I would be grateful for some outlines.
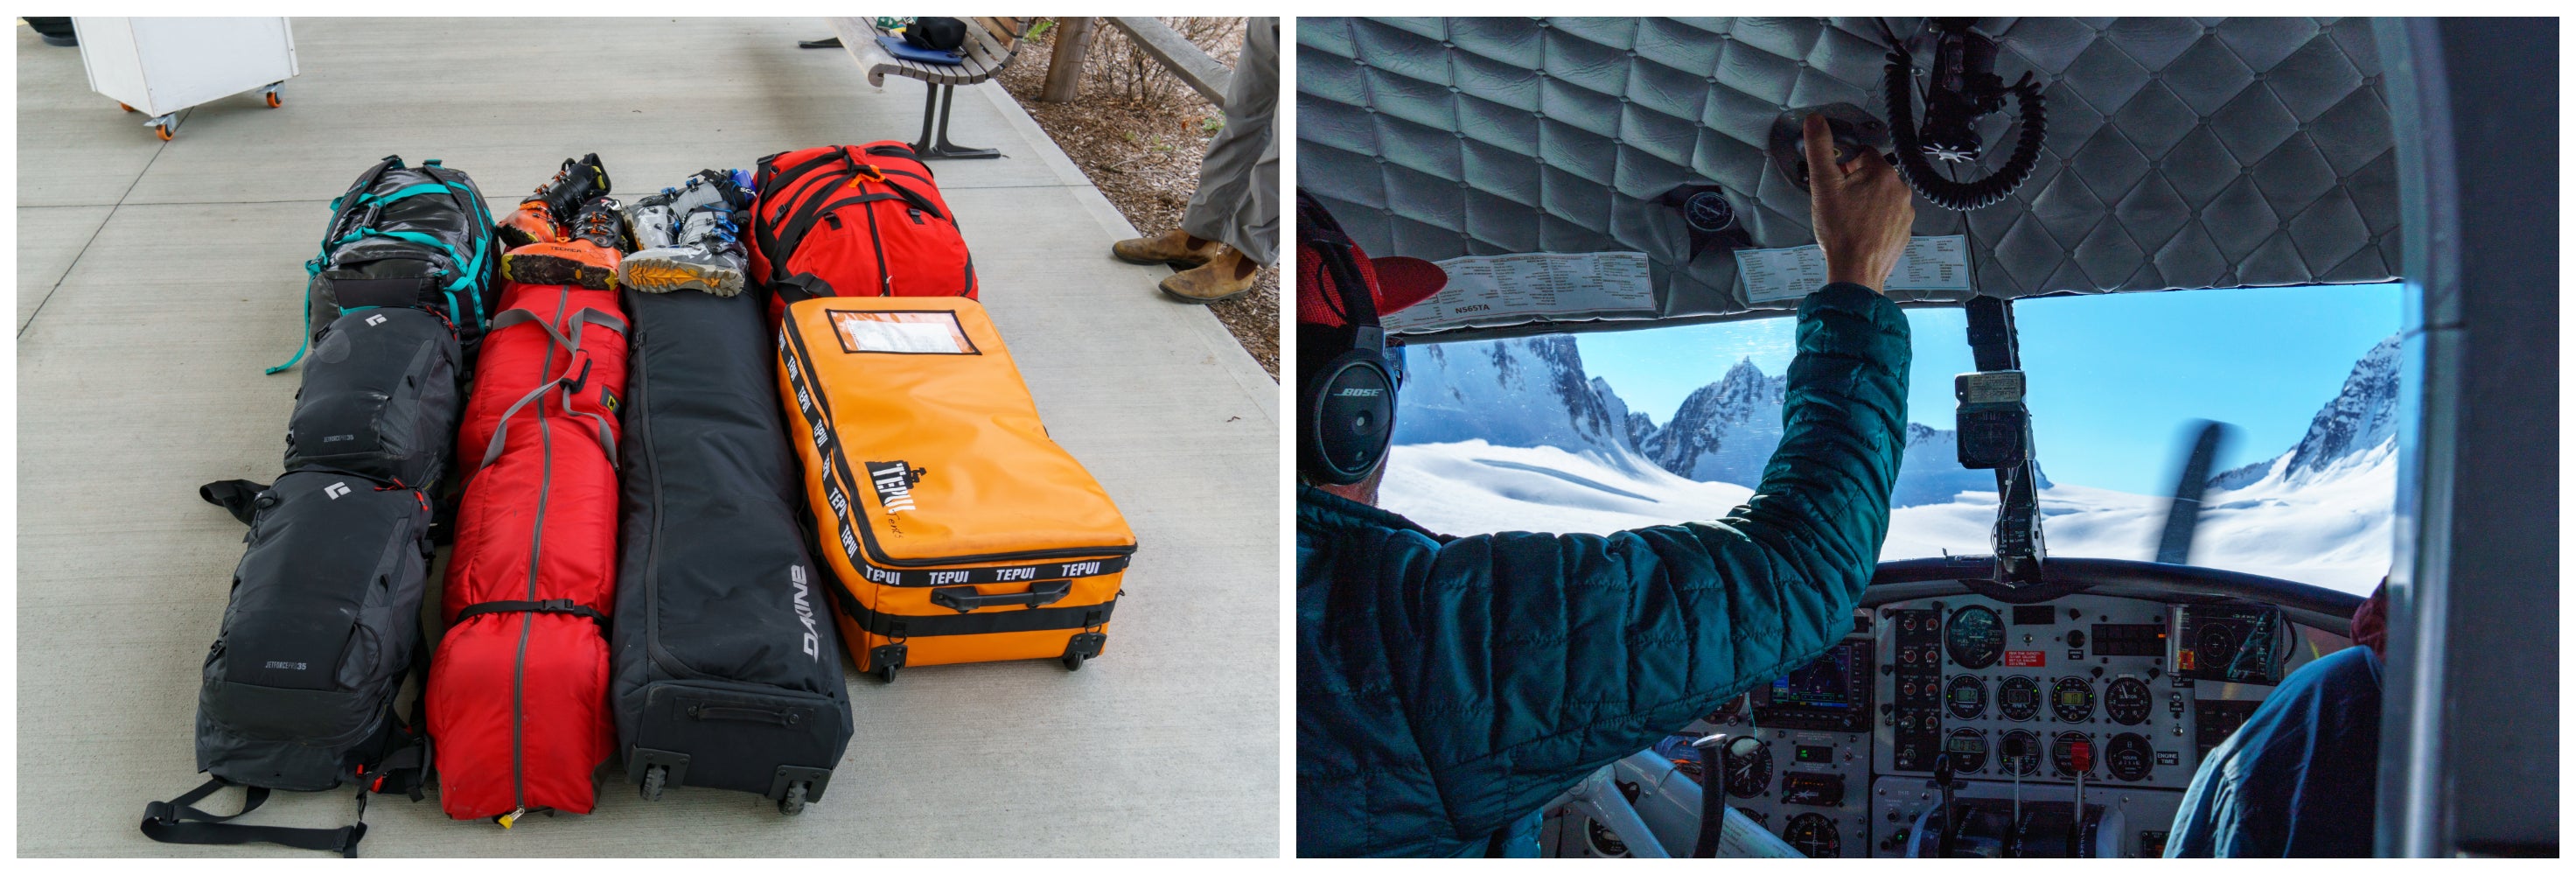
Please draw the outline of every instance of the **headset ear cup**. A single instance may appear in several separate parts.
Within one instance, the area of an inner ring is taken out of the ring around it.
[[[1299,466],[1311,480],[1334,485],[1348,485],[1366,479],[1381,463],[1391,442],[1395,410],[1395,384],[1382,358],[1373,350],[1351,350],[1335,358],[1316,374],[1300,398]]]

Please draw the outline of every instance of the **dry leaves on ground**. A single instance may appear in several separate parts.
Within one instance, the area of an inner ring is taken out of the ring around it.
[[[1038,99],[1053,49],[1054,26],[1020,48],[1015,61],[995,77],[1140,233],[1152,235],[1178,226],[1197,185],[1197,173],[1209,141],[1222,126],[1222,112],[1131,44],[1124,33],[1103,23],[1095,25],[1080,96],[1069,103],[1045,103]],[[1208,306],[1275,379],[1279,368],[1279,281],[1276,266],[1263,268],[1253,292]],[[1241,18],[1196,17],[1163,19],[1222,63],[1231,64],[1241,45]],[[1140,294],[1160,294],[1147,287]]]

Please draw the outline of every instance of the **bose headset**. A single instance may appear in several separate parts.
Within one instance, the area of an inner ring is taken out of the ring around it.
[[[1348,348],[1317,370],[1301,389],[1299,449],[1301,471],[1316,482],[1341,486],[1359,482],[1375,470],[1387,452],[1394,424],[1396,380],[1384,358],[1385,341],[1372,289],[1362,280],[1353,244],[1327,211],[1302,191],[1298,193],[1300,243],[1316,251],[1336,290]]]

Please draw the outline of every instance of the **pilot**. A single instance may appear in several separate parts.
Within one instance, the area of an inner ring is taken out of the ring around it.
[[[2205,758],[2184,796],[2164,849],[2166,857],[2367,857],[2373,855],[2384,642],[2386,580],[2354,616],[2350,633],[2356,645],[2319,658],[2286,677],[2237,731]]]
[[[1783,438],[1751,500],[1724,518],[1597,535],[1498,534],[1446,537],[1373,505],[1383,465],[1361,475],[1302,460],[1297,501],[1298,855],[1536,856],[1542,805],[1603,765],[1643,749],[1742,692],[1806,664],[1845,634],[1889,527],[1890,494],[1902,453],[1911,347],[1907,318],[1879,292],[1908,240],[1914,211],[1909,187],[1875,155],[1834,165],[1822,118],[1807,120],[1814,226],[1830,280],[1798,306],[1796,357],[1787,370]],[[1341,243],[1328,214],[1300,196],[1298,304],[1299,440],[1311,441],[1325,423],[1314,416],[1317,374],[1365,339],[1347,320],[1362,306],[1390,313],[1436,292],[1440,278],[1417,259],[1373,259]],[[1357,276],[1363,297],[1345,298],[1336,277]]]

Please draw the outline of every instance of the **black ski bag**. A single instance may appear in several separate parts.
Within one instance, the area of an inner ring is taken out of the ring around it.
[[[621,556],[613,636],[613,705],[628,779],[653,799],[664,786],[700,786],[762,794],[791,814],[821,797],[853,728],[828,590],[837,584],[813,562],[802,520],[801,473],[783,427],[774,375],[774,332],[768,328],[763,298],[684,292],[624,295],[632,332],[622,448]]]

